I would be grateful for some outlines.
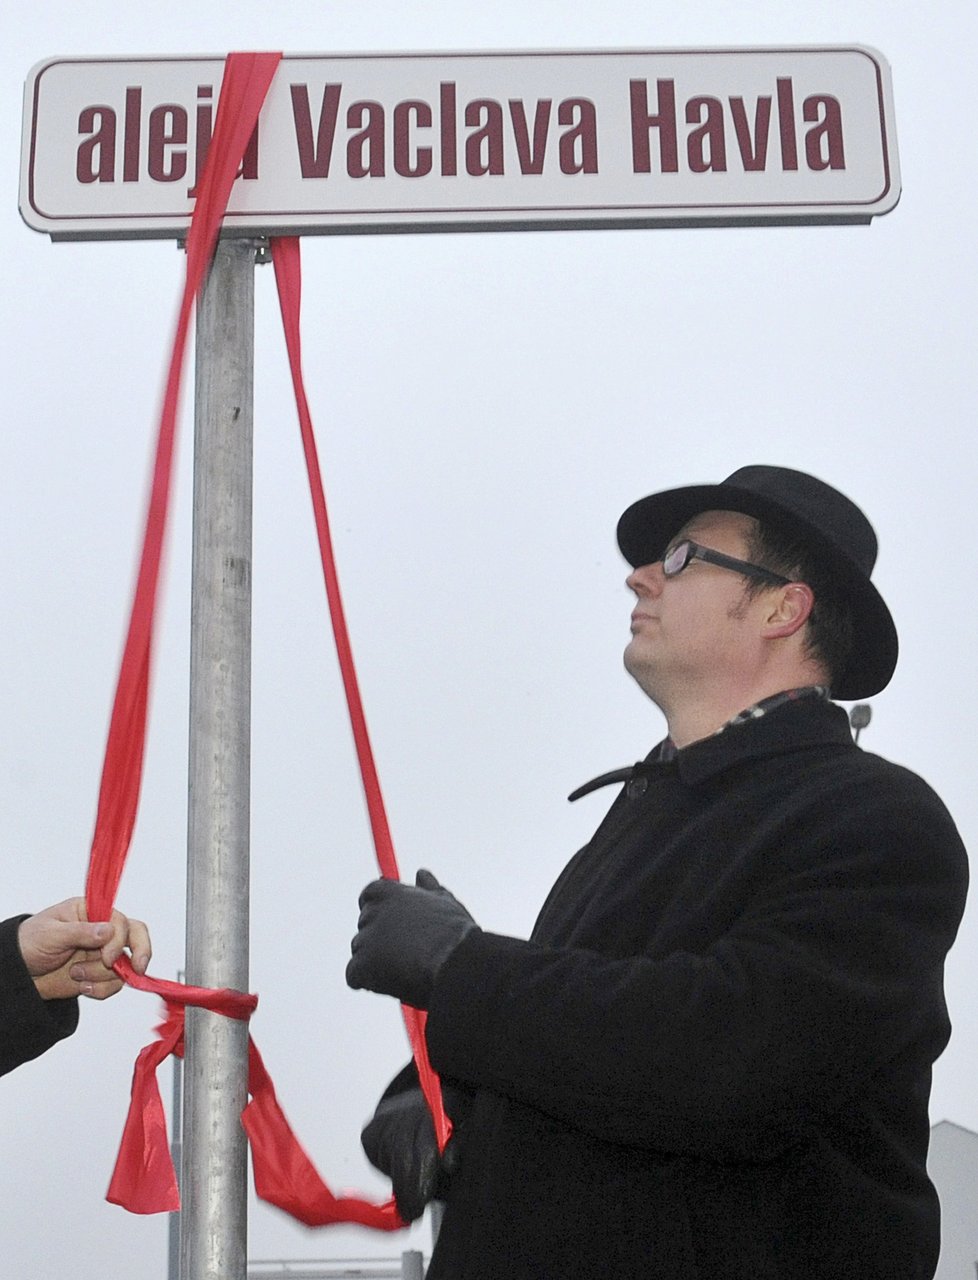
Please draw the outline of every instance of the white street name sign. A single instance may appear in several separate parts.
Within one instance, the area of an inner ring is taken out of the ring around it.
[[[230,199],[225,232],[252,235],[679,225],[864,222],[895,207],[900,191],[890,77],[885,59],[871,48],[833,46],[740,49],[286,55],[276,74]],[[20,210],[28,226],[62,240],[184,236],[212,129],[224,63],[220,56],[52,59],[33,68],[25,88]]]

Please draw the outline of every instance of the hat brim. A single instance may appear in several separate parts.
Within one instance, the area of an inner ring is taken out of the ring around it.
[[[734,511],[760,519],[771,519],[795,532],[829,568],[834,584],[851,609],[854,631],[852,654],[844,670],[837,675],[832,688],[833,697],[852,701],[873,696],[889,684],[898,658],[898,639],[891,613],[872,582],[855,563],[813,525],[785,507],[753,491],[726,484],[683,487],[652,495],[633,503],[620,518],[617,530],[618,544],[627,561],[634,567],[660,560],[670,540],[695,516],[711,510]]]

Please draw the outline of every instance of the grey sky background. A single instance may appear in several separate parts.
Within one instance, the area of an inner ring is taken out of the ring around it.
[[[551,881],[603,815],[609,791],[568,806],[565,794],[590,776],[641,757],[662,734],[662,720],[621,669],[630,605],[613,525],[631,499],[671,485],[720,479],[741,464],[764,461],[808,469],[847,491],[868,510],[882,542],[876,579],[899,624],[903,657],[862,744],[919,771],[940,791],[972,847],[978,828],[973,746],[976,717],[974,353],[976,9],[958,1],[905,12],[881,0],[659,4],[612,0],[589,9],[553,3],[342,2],[113,4],[36,2],[0,18],[0,164],[5,255],[0,452],[0,658],[0,835],[6,916],[82,891],[105,737],[143,514],[150,445],[185,262],[172,242],[58,245],[24,227],[17,212],[22,83],[32,65],[49,55],[185,54],[280,48],[290,52],[873,44],[892,64],[904,196],[896,210],[868,227],[572,232],[305,239],[303,246],[305,360],[354,647],[402,872],[429,865],[487,927],[525,936]],[[385,1195],[359,1150],[359,1127],[407,1051],[395,1004],[343,986],[358,891],[375,871],[326,614],[271,269],[257,274],[251,987],[261,998],[252,1029],[299,1136],[331,1184]],[[0,1238],[9,1275],[147,1280],[165,1276],[166,1218],[133,1218],[103,1200],[125,1113],[132,1062],[158,1020],[156,999],[127,991],[105,1006],[86,1005],[78,1036],[0,1082]],[[170,978],[183,965],[190,516],[191,419],[185,415],[161,613],[142,810],[119,904],[153,926],[156,974]],[[978,1130],[978,927],[972,906],[947,970],[954,1039],[935,1072],[932,1115]],[[350,1229],[310,1232],[256,1203],[250,1221],[251,1257],[334,1257],[427,1247],[427,1230],[388,1238]]]

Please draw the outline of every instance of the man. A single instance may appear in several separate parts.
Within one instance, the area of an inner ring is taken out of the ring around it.
[[[931,1067],[950,1034],[942,989],[943,962],[963,912],[967,875],[963,845],[940,799],[914,774],[858,749],[843,711],[827,698],[866,699],[887,685],[897,661],[897,637],[889,611],[871,581],[877,540],[863,513],[841,493],[809,475],[777,467],[752,466],[720,483],[662,492],[630,506],[617,527],[636,599],[625,666],[667,719],[669,736],[644,762],[596,782],[628,779],[596,834],[558,879],[527,942],[484,932],[428,872],[412,887],[381,880],[366,888],[347,981],[428,1009],[427,1042],[456,1126],[446,1179],[410,1071],[395,1080],[363,1135],[368,1155],[391,1176],[398,1202],[410,1217],[435,1193],[448,1203],[429,1275],[434,1280],[600,1277],[642,1280],[929,1280],[939,1255],[939,1207],[925,1170]]]
[[[58,1041],[73,1033],[78,1023],[78,997],[82,995],[101,1001],[115,994],[124,985],[111,968],[124,950],[129,950],[135,971],[145,973],[152,953],[146,925],[114,911],[110,922],[89,923],[83,898],[73,898],[32,916],[17,916],[0,924],[0,1075],[40,1055]]]

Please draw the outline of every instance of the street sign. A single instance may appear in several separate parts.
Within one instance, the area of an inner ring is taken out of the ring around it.
[[[864,222],[895,207],[900,191],[889,68],[871,48],[831,46],[741,49],[287,55],[278,69],[232,194],[223,230],[231,234],[306,234],[678,225]],[[214,119],[224,63],[221,57],[52,58],[34,67],[26,83],[20,208],[27,225],[56,239],[180,237],[185,234]]]

